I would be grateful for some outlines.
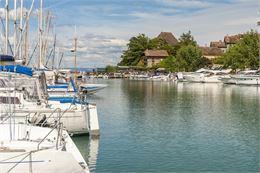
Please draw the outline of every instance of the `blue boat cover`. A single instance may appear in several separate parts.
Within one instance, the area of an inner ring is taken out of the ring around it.
[[[55,84],[62,85],[69,85],[69,83],[65,82],[55,82]]]
[[[65,103],[80,104],[89,104],[87,102],[83,102],[73,97],[49,97],[48,100],[53,101],[59,101],[61,103]]]
[[[49,89],[68,89],[68,86],[66,85],[50,85],[46,87]]]
[[[74,82],[70,76],[70,81],[72,85],[74,92],[77,92],[77,90]]]
[[[69,99],[73,99],[75,97],[49,97],[48,100],[56,101],[60,101],[64,99],[67,99],[65,100]]]
[[[34,75],[33,74],[33,70],[34,69],[23,66],[17,65],[6,65],[4,66],[0,65],[0,71],[7,72],[11,72],[23,74],[30,76]]]
[[[9,55],[0,55],[0,61],[11,62],[13,62],[15,60],[13,56]]]

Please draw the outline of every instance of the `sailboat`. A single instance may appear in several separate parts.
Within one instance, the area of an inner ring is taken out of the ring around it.
[[[7,172],[18,173],[27,172],[42,173],[46,172],[50,173],[54,173],[58,172],[63,173],[69,173],[73,172],[78,173],[89,173],[88,166],[74,143],[67,132],[63,128],[63,124],[58,120],[53,126],[48,128],[46,127],[35,126],[28,123],[16,123],[15,113],[8,111],[7,113],[9,116],[8,120],[0,120],[0,168],[1,172]]]
[[[85,134],[90,132],[93,127],[91,124],[91,118],[95,118],[98,122],[97,116],[96,105],[81,101],[74,98],[64,98],[54,99],[53,97],[49,97],[48,93],[46,90],[46,86],[44,78],[43,73],[39,73],[33,72],[31,68],[24,67],[20,66],[0,66],[0,71],[2,70],[5,72],[0,72],[0,99],[1,103],[0,106],[4,108],[6,104],[9,104],[9,99],[16,100],[11,102],[13,105],[12,107],[16,113],[16,117],[18,120],[23,122],[26,116],[33,117],[39,119],[36,121],[41,121],[41,118],[48,117],[47,124],[55,121],[55,115],[61,112],[64,114],[61,120],[64,124],[64,126],[70,134]],[[0,109],[0,117],[4,116],[1,110],[5,109]],[[96,121],[95,124],[99,124]]]

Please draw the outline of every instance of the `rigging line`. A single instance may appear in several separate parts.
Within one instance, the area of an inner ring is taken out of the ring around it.
[[[53,53],[53,49],[52,49],[48,56],[46,61],[45,66],[47,66],[51,56]]]
[[[27,67],[29,65],[33,57],[34,53],[35,53],[38,46],[38,43],[37,43],[29,59],[27,63]]]
[[[10,160],[24,155],[29,154],[29,152],[26,152],[21,154],[8,158],[5,159],[0,161],[0,162],[4,162]]]
[[[12,54],[13,55],[14,55],[13,52],[10,42],[9,38],[8,40],[8,45]],[[4,26],[3,18],[0,16],[1,21],[2,25],[3,26]],[[4,37],[6,37],[5,31],[6,33],[5,27],[3,27],[4,32]]]
[[[64,53],[62,53],[58,66],[58,70],[60,67],[61,63],[63,59]]]

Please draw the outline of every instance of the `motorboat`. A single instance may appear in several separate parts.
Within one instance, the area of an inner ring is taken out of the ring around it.
[[[215,70],[201,69],[195,72],[185,76],[185,79],[189,82],[209,83],[221,83],[221,78],[228,76],[228,75],[231,71],[231,69],[229,70]]]
[[[158,75],[156,75],[149,78],[150,80],[155,81],[170,81],[170,74],[166,75],[162,74]]]
[[[222,77],[220,80],[225,84],[229,84],[246,85],[260,85],[260,71],[254,70],[246,70],[248,71],[244,71],[238,72],[238,73],[234,75],[230,75],[225,77]]]

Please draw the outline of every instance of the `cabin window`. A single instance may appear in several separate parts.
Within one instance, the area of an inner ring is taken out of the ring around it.
[[[21,104],[19,99],[16,97],[4,97],[0,96],[0,104]]]

